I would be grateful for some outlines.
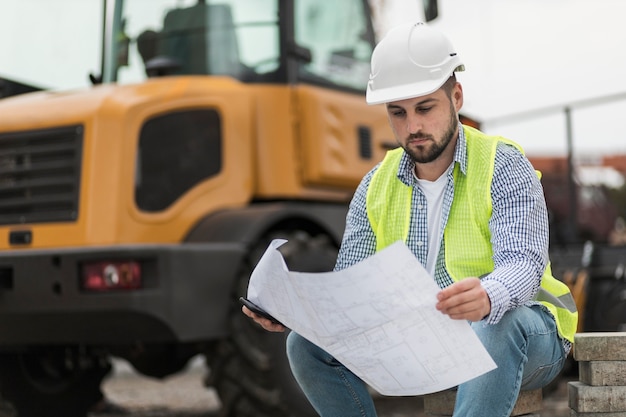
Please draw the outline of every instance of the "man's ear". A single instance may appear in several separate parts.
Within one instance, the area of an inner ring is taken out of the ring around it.
[[[456,111],[459,112],[462,107],[463,103],[463,91],[462,86],[461,84],[457,82],[454,87],[451,96],[453,105],[454,105]]]

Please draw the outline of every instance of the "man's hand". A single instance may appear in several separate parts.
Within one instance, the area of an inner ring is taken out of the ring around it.
[[[472,321],[479,321],[488,315],[491,310],[491,305],[490,300],[486,292],[482,286],[479,278],[466,278],[453,284],[442,290],[437,294],[438,302],[435,307],[443,313],[448,315],[453,319],[464,319]]]
[[[254,313],[249,309],[245,306],[242,306],[242,312],[247,316],[251,318],[258,324],[263,328],[268,331],[275,332],[283,332],[287,329],[283,325],[274,323],[270,320],[262,317]]]

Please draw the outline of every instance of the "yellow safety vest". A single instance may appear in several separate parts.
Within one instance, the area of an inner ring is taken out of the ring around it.
[[[523,152],[519,145],[502,137],[489,136],[471,127],[463,126],[467,147],[467,168],[465,176],[460,170],[459,164],[455,164],[453,173],[454,183],[454,199],[444,231],[445,263],[448,272],[454,281],[469,277],[481,277],[493,271],[494,267],[489,221],[492,213],[491,184],[493,178],[496,148],[499,142],[511,144]],[[367,191],[366,204],[368,218],[376,237],[378,251],[399,240],[407,241],[410,226],[412,195],[412,189],[397,178],[398,169],[404,150],[399,148],[388,152],[372,178]],[[573,342],[577,326],[578,316],[575,303],[567,285],[552,276],[549,263],[541,279],[541,287],[535,299],[547,307],[555,318],[560,336]]]

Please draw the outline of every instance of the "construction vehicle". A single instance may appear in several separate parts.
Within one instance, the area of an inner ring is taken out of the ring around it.
[[[383,107],[365,105],[364,92],[369,72],[369,60],[375,39],[367,0],[107,0],[103,8],[102,64],[100,74],[91,74],[92,88],[30,92],[0,99],[0,396],[14,407],[20,417],[83,416],[102,395],[100,384],[111,368],[111,357],[123,358],[144,375],[161,378],[182,370],[193,356],[204,355],[208,366],[207,386],[217,389],[224,416],[315,416],[290,373],[284,350],[284,334],[266,333],[241,313],[237,298],[245,293],[251,271],[272,238],[288,238],[283,252],[290,269],[315,272],[332,269],[343,231],[348,202],[361,177],[382,157],[393,141]]]

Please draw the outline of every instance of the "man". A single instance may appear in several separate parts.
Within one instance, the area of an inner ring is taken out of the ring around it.
[[[560,372],[571,346],[577,322],[575,305],[567,287],[551,276],[548,260],[548,218],[542,188],[536,173],[517,144],[503,138],[489,136],[459,123],[458,113],[463,104],[463,89],[454,72],[465,70],[461,61],[446,36],[419,22],[395,28],[378,44],[372,56],[370,80],[367,89],[367,103],[386,105],[389,121],[400,148],[389,152],[383,161],[364,177],[352,200],[336,269],[342,269],[358,262],[401,238],[442,288],[438,296],[437,309],[453,319],[468,320],[497,365],[496,369],[459,386],[454,416],[509,417],[521,389],[535,389],[546,385]],[[287,341],[288,353],[294,376],[321,417],[376,416],[374,405],[364,383],[325,351],[292,332]],[[278,331],[283,329],[244,310],[267,330]]]

